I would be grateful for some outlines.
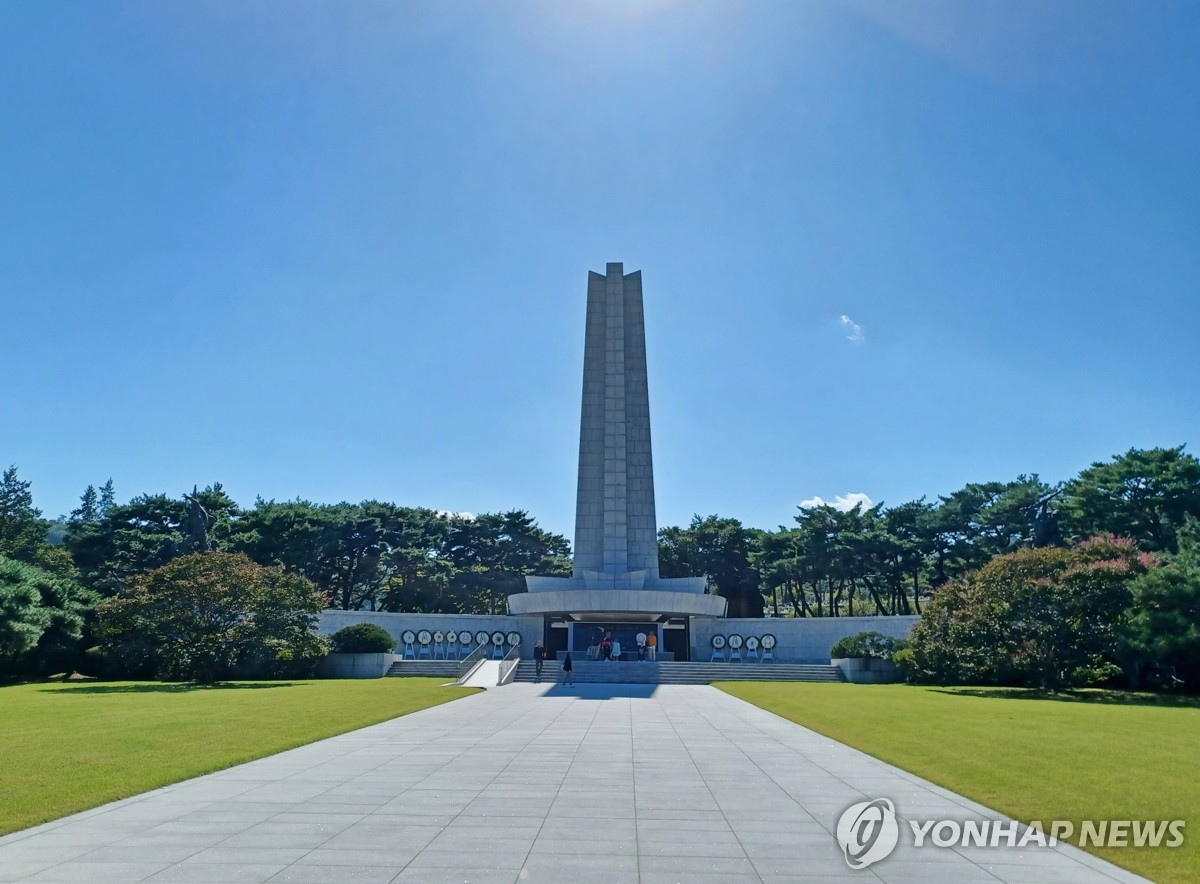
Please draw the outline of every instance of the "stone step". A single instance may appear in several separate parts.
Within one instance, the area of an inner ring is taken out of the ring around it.
[[[454,661],[416,661],[408,660],[394,662],[386,675],[392,677],[442,677],[457,679],[458,675],[459,664]]]
[[[735,680],[834,682],[842,681],[841,673],[837,666],[814,664],[755,664],[623,662],[619,663],[587,661],[574,663],[572,681],[583,683],[679,684],[707,684],[714,681]],[[523,660],[517,667],[514,681],[533,682],[535,677],[535,663]],[[547,661],[543,669],[543,682],[562,680],[559,664]]]

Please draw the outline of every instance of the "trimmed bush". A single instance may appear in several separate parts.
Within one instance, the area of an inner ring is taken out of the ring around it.
[[[387,631],[375,624],[364,623],[347,626],[330,636],[331,652],[336,653],[390,653],[396,648],[396,641]]]
[[[831,649],[830,655],[832,659],[858,658],[876,657],[890,660],[893,654],[898,648],[898,643],[896,639],[874,631],[866,631],[839,639]]]

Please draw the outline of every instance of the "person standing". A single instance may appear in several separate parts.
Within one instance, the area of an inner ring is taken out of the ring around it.
[[[611,656],[612,660],[619,662],[622,651],[620,641],[618,640],[614,640],[612,646],[612,652]]]
[[[573,662],[569,651],[565,653],[562,665],[562,681],[567,686],[573,686],[572,678]]]
[[[650,633],[647,638],[647,648],[649,660],[654,661],[656,660],[656,653],[658,642],[657,631]]]
[[[545,650],[542,640],[537,640],[534,650],[535,672],[535,683],[540,683],[545,657]]]
[[[611,633],[606,633],[601,644],[601,649],[602,659],[607,662],[611,660],[613,645],[613,641]]]
[[[647,636],[644,631],[639,631],[636,636],[638,660],[642,662],[645,658]]]

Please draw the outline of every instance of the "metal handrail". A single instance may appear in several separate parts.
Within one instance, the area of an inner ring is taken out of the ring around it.
[[[502,659],[500,663],[497,686],[505,684],[508,676],[519,663],[520,655],[520,644],[513,646]]]
[[[483,642],[474,649],[459,663],[458,670],[458,682],[460,683],[487,657],[487,649],[491,644],[488,642]]]

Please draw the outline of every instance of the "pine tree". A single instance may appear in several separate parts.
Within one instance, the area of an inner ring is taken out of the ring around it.
[[[99,500],[97,506],[97,520],[101,520],[107,517],[116,504],[113,482],[111,476],[101,488],[99,494]]]
[[[81,497],[81,505],[70,513],[70,519],[71,523],[93,523],[99,521],[99,507],[97,491],[94,486],[89,484]]]
[[[16,466],[9,466],[0,478],[0,553],[22,561],[31,562],[45,535],[45,525],[41,519],[41,512],[33,507],[33,499],[30,490],[31,483],[18,479]]]

